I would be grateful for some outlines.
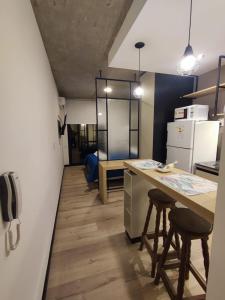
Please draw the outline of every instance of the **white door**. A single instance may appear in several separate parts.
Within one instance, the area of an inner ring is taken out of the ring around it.
[[[171,163],[176,161],[178,162],[176,166],[178,168],[188,172],[192,172],[192,155],[193,151],[190,149],[179,148],[167,146],[167,159],[166,164]]]
[[[168,133],[167,140],[167,144],[168,146],[179,147],[189,149],[193,148],[194,130],[195,121],[189,120],[183,120],[185,121],[180,121],[172,122],[167,124],[167,129]]]

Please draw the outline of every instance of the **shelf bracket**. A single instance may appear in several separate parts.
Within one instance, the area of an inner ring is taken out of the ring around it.
[[[219,92],[220,88],[225,88],[220,85],[221,76],[222,60],[223,59],[225,59],[225,55],[221,55],[219,56],[218,67],[217,80],[216,87],[215,104],[214,109],[214,113],[213,117],[216,117],[217,116],[218,106],[219,96]]]

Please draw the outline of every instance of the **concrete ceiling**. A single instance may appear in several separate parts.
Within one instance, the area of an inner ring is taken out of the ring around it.
[[[109,54],[109,66],[114,67],[130,69],[134,69],[136,65],[137,51],[133,46],[136,41],[143,41],[146,45],[141,54],[141,67],[143,71],[156,72],[171,74],[177,74],[177,66],[183,54],[187,44],[189,19],[190,0],[172,0],[168,1],[162,0],[140,0],[141,5],[134,2],[117,36]],[[199,75],[216,68],[219,55],[225,54],[225,17],[224,19],[225,4],[225,0],[195,0],[193,3],[192,28],[191,35],[191,44],[196,55],[202,53],[205,55],[196,74]]]
[[[31,0],[36,17],[42,36],[60,95],[72,99],[76,98],[83,99],[88,99],[95,98],[95,85],[94,80],[100,69],[103,71],[103,76],[126,79],[134,79],[134,71],[109,68],[107,66],[108,53],[132,3],[133,0]]]

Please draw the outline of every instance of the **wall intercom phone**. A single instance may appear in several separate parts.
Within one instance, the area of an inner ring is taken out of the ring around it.
[[[18,175],[14,172],[6,172],[0,176],[0,200],[1,204],[3,221],[5,222],[9,222],[8,235],[10,250],[15,250],[17,247],[19,243],[20,239],[20,225],[21,223],[19,218],[21,213],[21,210],[22,202],[20,184]],[[13,232],[11,229],[11,225],[14,220],[17,222],[16,228],[17,238],[16,236],[16,241],[14,243],[13,236]]]

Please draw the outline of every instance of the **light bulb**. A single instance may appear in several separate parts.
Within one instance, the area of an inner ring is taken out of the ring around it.
[[[196,59],[194,55],[187,55],[189,56],[184,56],[181,61],[180,64],[181,69],[182,69],[186,72],[187,72],[194,69],[196,63]]]
[[[198,69],[200,60],[194,55],[192,47],[188,43],[188,45],[185,50],[184,54],[179,64],[178,65],[177,70],[180,75],[185,76],[192,75]]]
[[[192,54],[184,56],[183,57],[180,62],[178,66],[178,73],[181,75],[185,76],[191,75],[196,72],[199,66],[199,60]]]
[[[113,92],[112,91],[112,88],[110,87],[105,87],[104,90],[104,92],[109,93]]]
[[[141,86],[137,86],[134,91],[134,93],[133,93],[136,98],[142,98],[140,97],[144,96],[144,90]]]

